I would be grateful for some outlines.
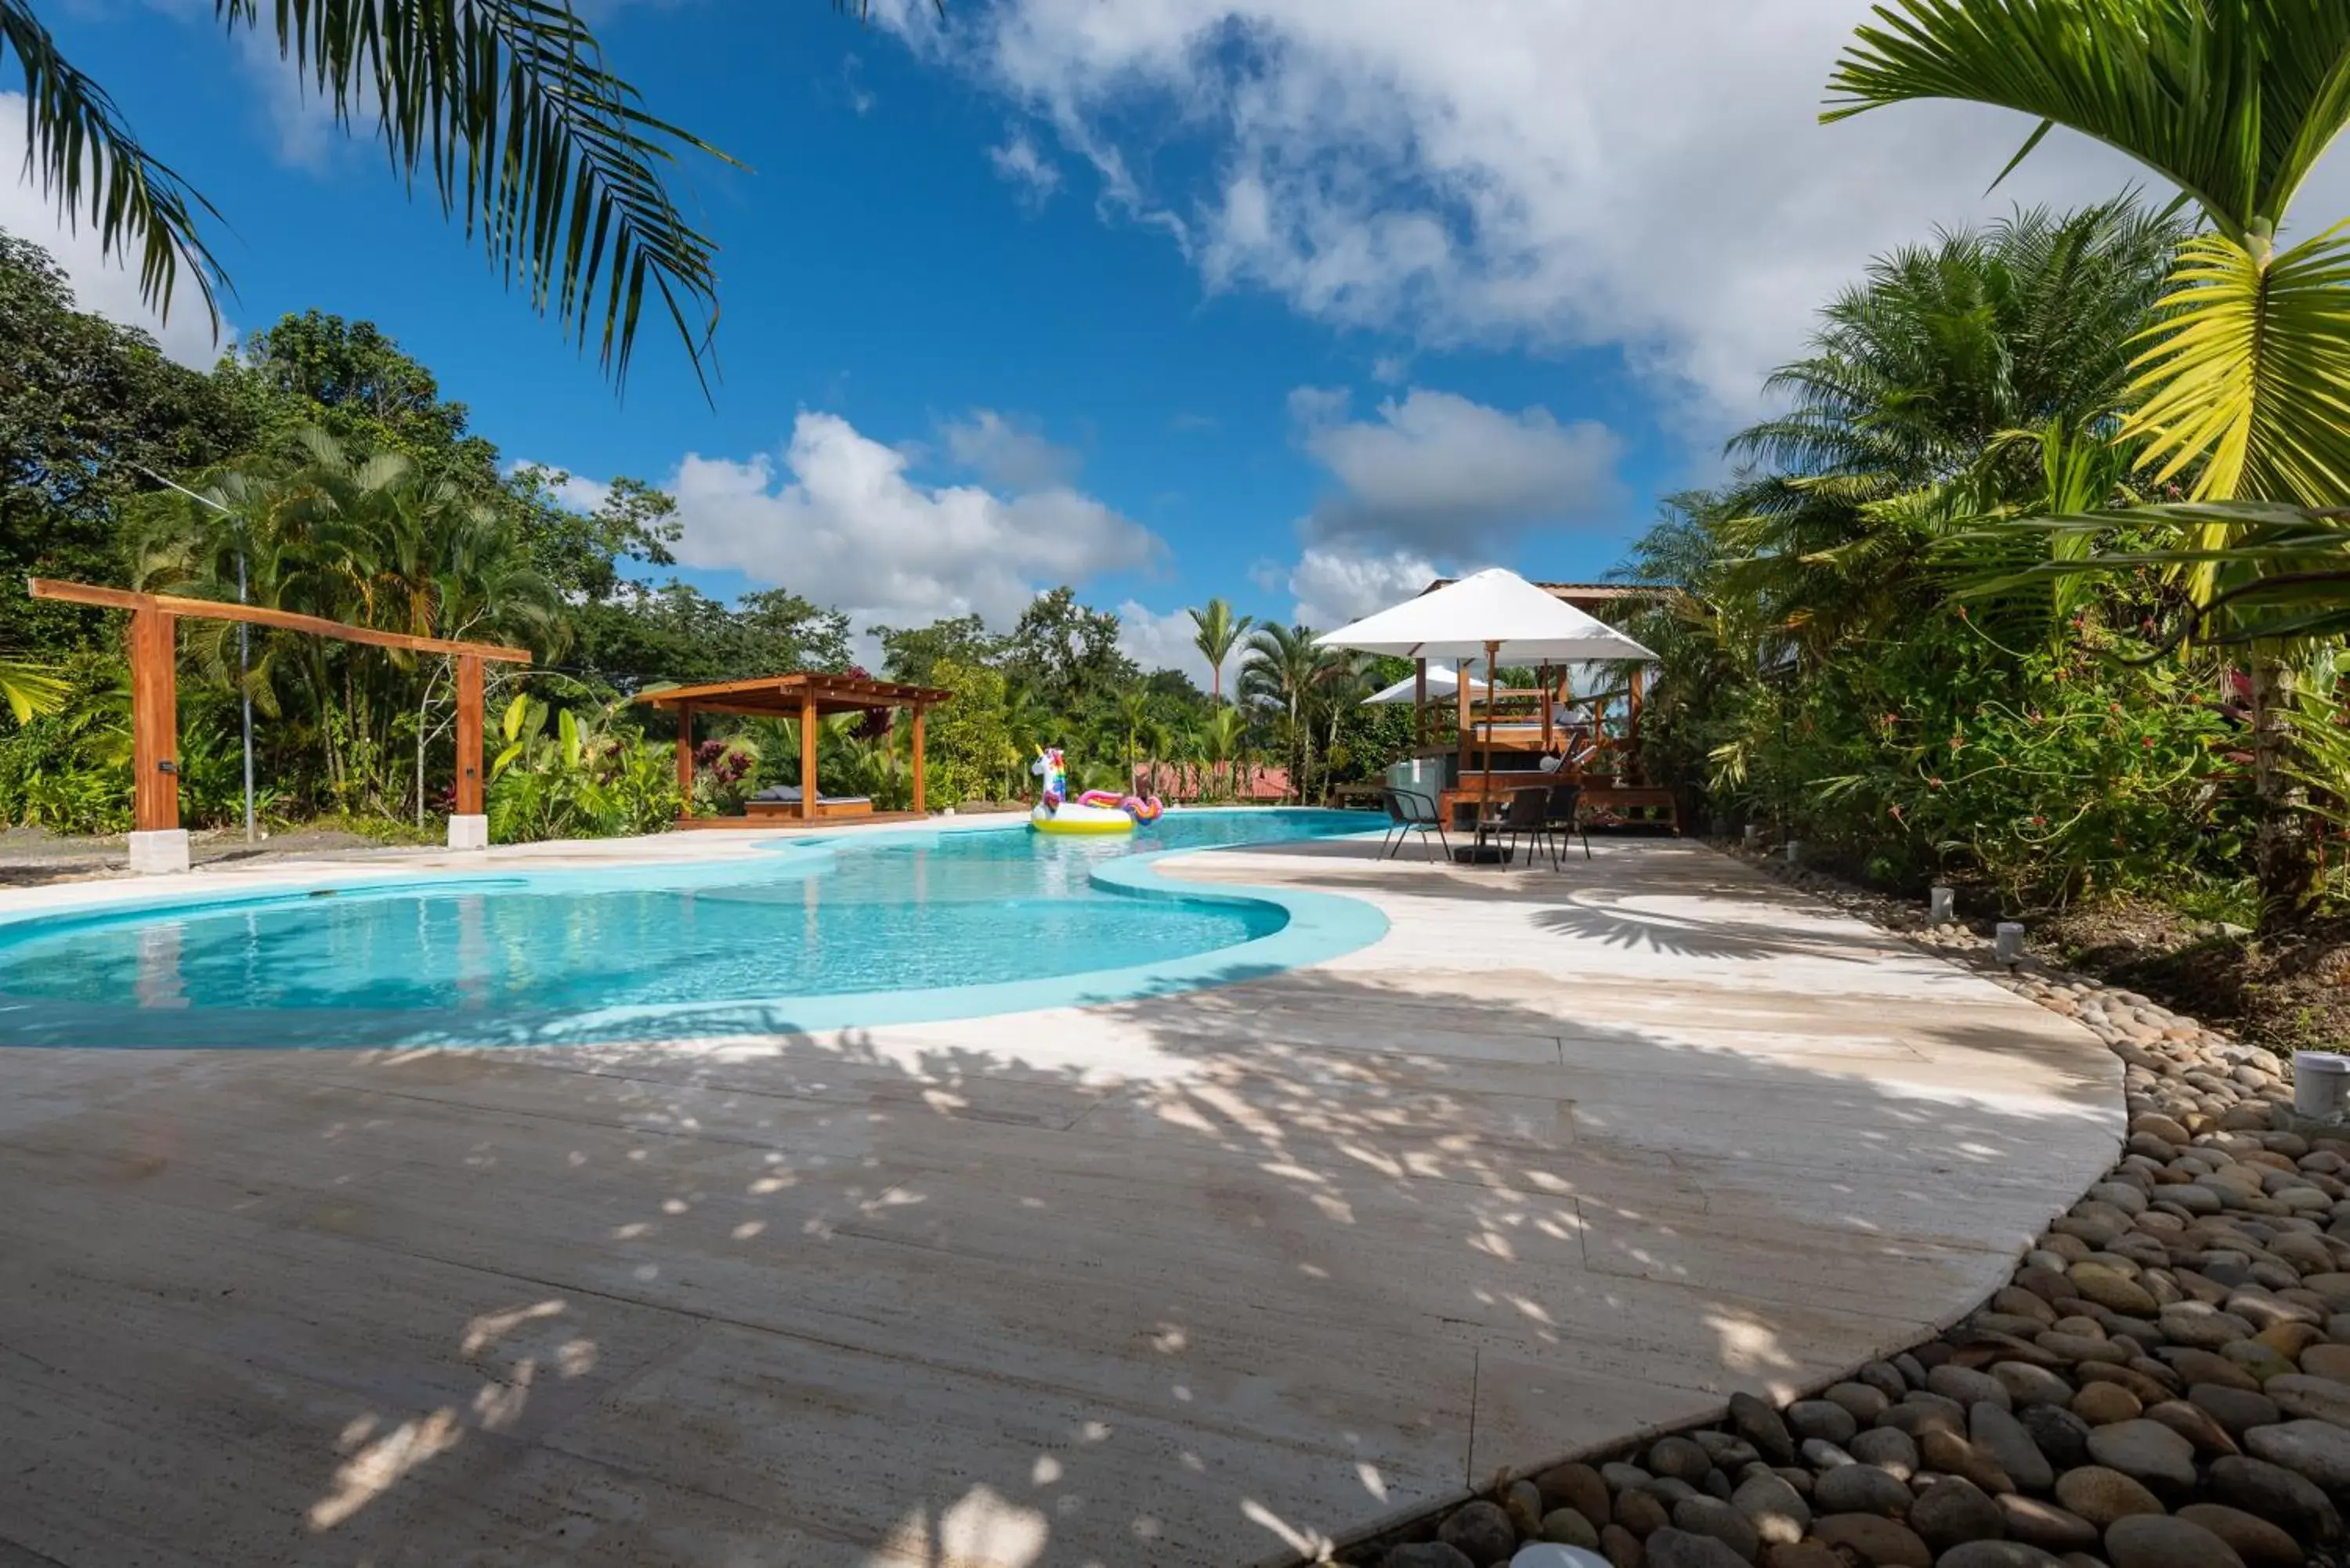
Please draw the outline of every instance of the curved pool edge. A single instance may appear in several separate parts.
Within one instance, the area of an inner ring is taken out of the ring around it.
[[[1088,881],[1122,896],[1196,903],[1270,905],[1286,917],[1280,929],[1229,947],[1147,963],[982,985],[607,1008],[554,1019],[511,1019],[502,1030],[494,1015],[449,1010],[147,1009],[66,1002],[0,992],[0,1048],[322,1050],[552,1048],[807,1033],[981,1018],[1066,1008],[1116,1005],[1244,983],[1343,956],[1381,940],[1390,928],[1387,916],[1368,902],[1326,892],[1170,880],[1156,869],[1159,861],[1215,852],[1220,846],[1180,846],[1119,857],[1088,870]],[[446,867],[376,868],[360,879],[322,874],[198,898],[184,890],[0,915],[0,932],[203,910],[210,913],[305,901],[328,883],[345,898],[390,896],[458,885],[514,890],[586,877],[708,875],[740,866],[739,853],[774,854],[800,862],[792,870],[812,875],[832,861],[846,835],[806,840],[766,835],[728,846],[738,853],[620,866],[528,868],[510,864],[453,873]],[[953,823],[944,832],[1026,831],[1026,819]],[[353,1038],[283,1038],[306,1028]]]

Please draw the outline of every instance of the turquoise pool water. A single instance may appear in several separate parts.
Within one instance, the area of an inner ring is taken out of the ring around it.
[[[785,840],[722,862],[312,888],[262,898],[107,910],[0,925],[0,1044],[369,1046],[435,1043],[533,1044],[835,1027],[1125,998],[1265,973],[1373,940],[1385,923],[1355,901],[1292,894],[1238,894],[1159,884],[1143,857],[1154,852],[1363,832],[1364,815],[1308,810],[1175,813],[1128,838],[1050,838],[1014,824],[948,831]]]

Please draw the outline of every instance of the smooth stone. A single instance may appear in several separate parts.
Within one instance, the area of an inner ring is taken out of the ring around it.
[[[2251,1429],[2244,1435],[2244,1446],[2252,1456],[2293,1471],[2332,1492],[2350,1491],[2350,1431],[2324,1421],[2305,1418]]]
[[[1867,1464],[1853,1464],[1824,1472],[1814,1483],[1813,1504],[1816,1513],[1846,1515],[1869,1513],[1898,1519],[1906,1514],[1912,1501],[1912,1493],[1904,1481],[1885,1470]]]
[[[1649,1472],[1637,1466],[1618,1461],[1602,1465],[1599,1469],[1605,1484],[1611,1492],[1623,1492],[1642,1490],[1653,1479]]]
[[[1509,1568],[1608,1568],[1607,1560],[1595,1550],[1572,1543],[1536,1542],[1523,1547],[1509,1560]]]
[[[2333,1503],[2319,1487],[2293,1471],[2256,1459],[2230,1456],[2213,1462],[2209,1474],[2210,1490],[2220,1500],[2256,1516],[2281,1523],[2299,1535],[2322,1542],[2334,1541],[2342,1532],[2342,1521]]]
[[[1854,1374],[1855,1380],[1875,1388],[1887,1396],[1888,1401],[1899,1399],[1907,1391],[1907,1384],[1900,1371],[1888,1361],[1878,1360],[1863,1364]]]
[[[2232,1362],[2206,1351],[2191,1349],[2176,1349],[2166,1352],[2164,1357],[2189,1387],[2209,1384],[2258,1393],[2259,1381]]]
[[[2275,1425],[2283,1417],[2276,1404],[2262,1394],[2223,1385],[2208,1383],[2193,1386],[2189,1392],[2189,1402],[2210,1414],[2233,1438],[2239,1438],[2251,1427]]]
[[[1892,1403],[1881,1391],[1868,1385],[1856,1382],[1843,1382],[1832,1386],[1824,1391],[1820,1397],[1843,1407],[1863,1428],[1871,1423]]]
[[[1793,1543],[1801,1541],[1809,1529],[1813,1515],[1810,1506],[1788,1481],[1767,1470],[1749,1477],[1735,1490],[1731,1502],[1752,1527],[1759,1540],[1765,1544]]]
[[[2097,1527],[2067,1510],[2043,1501],[2010,1493],[1993,1500],[2001,1509],[2008,1536],[2054,1552],[2073,1550],[2095,1546],[2102,1537]]]
[[[2054,1469],[2021,1421],[2009,1411],[1985,1402],[1970,1409],[1970,1436],[1976,1446],[1991,1455],[2019,1490],[2042,1492],[2054,1484]]]
[[[1848,1561],[1814,1541],[1790,1546],[1784,1545],[1765,1549],[1764,1568],[1849,1568]]]
[[[2004,1386],[1989,1374],[1952,1365],[1934,1367],[1929,1374],[1928,1389],[1963,1406],[1988,1400],[2004,1408],[2010,1404],[2010,1397]]]
[[[2162,1491],[2182,1492],[2193,1489],[2197,1477],[2193,1446],[2185,1437],[2161,1423],[2140,1418],[2094,1428],[2087,1441],[2092,1460]]]
[[[1596,1469],[1584,1463],[1567,1463],[1544,1471],[1534,1478],[1548,1508],[1568,1508],[1581,1513],[1595,1528],[1603,1529],[1612,1521],[1607,1484]]]
[[[2161,1309],[2158,1321],[2164,1338],[2173,1344],[2216,1351],[2238,1341],[2250,1339],[2255,1331],[2253,1325],[2242,1318],[2199,1302],[2183,1302]]]
[[[2250,1568],[2298,1568],[2305,1560],[2305,1552],[2292,1534],[2276,1523],[2223,1504],[2198,1503],[2179,1509],[2177,1517],[2200,1526],[2227,1543]]]
[[[2262,1393],[2277,1406],[2285,1417],[2326,1421],[2337,1426],[2350,1426],[2350,1386],[2301,1373],[2273,1376],[2263,1385]]]
[[[2068,1405],[2075,1390],[2064,1377],[2049,1370],[2022,1362],[2010,1361],[1994,1364],[1989,1372],[2009,1393],[2011,1408],[2037,1404]]]
[[[1818,1439],[1806,1439],[1799,1446],[1802,1461],[1815,1469],[1825,1470],[1850,1465],[1856,1462],[1852,1455],[1835,1445]]]
[[[2136,1395],[2117,1382],[2099,1380],[2085,1383],[2072,1401],[2070,1410],[2093,1428],[2135,1418],[2142,1413],[2143,1403]]]
[[[1991,1496],[1964,1478],[1950,1477],[1930,1486],[1914,1501],[1905,1522],[1939,1554],[1969,1542],[2001,1538],[2005,1532],[2004,1518]]]
[[[2311,1345],[2299,1355],[2298,1361],[2303,1374],[2350,1385],[2350,1345],[2328,1344]]]
[[[2054,1406],[2028,1406],[2018,1417],[2049,1461],[2059,1472],[2087,1463],[2089,1426],[2067,1409]]]
[[[1797,1438],[1807,1440],[1820,1440],[1841,1446],[1847,1444],[1858,1428],[1858,1424],[1852,1413],[1841,1405],[1823,1398],[1796,1401],[1785,1412],[1786,1425]]]
[[[1612,1568],[1638,1568],[1644,1558],[1643,1543],[1640,1539],[1620,1524],[1611,1524],[1601,1531],[1601,1552]]]
[[[1874,1568],[1933,1568],[1933,1557],[1924,1542],[1902,1523],[1876,1514],[1835,1514],[1814,1521],[1814,1537],[1833,1549],[1847,1548]]]
[[[1652,1479],[1641,1489],[1663,1502],[1669,1511],[1673,1505],[1685,1499],[1701,1495],[1700,1488],[1677,1478],[1657,1477]]]
[[[2065,1568],[2064,1561],[2033,1545],[2017,1541],[1979,1541],[1954,1547],[1937,1559],[1936,1568]]]
[[[1540,1523],[1544,1511],[1539,1489],[1529,1480],[1520,1480],[1508,1484],[1498,1500],[1520,1539],[1535,1539],[1541,1535]]]
[[[2146,1417],[2162,1424],[2187,1439],[2199,1456],[2218,1457],[2241,1451],[2235,1440],[2211,1414],[2196,1404],[2177,1400],[2168,1400],[2148,1407]]]
[[[2074,1264],[2067,1273],[2083,1298],[2116,1312],[2134,1316],[2152,1317],[2160,1309],[2158,1301],[2142,1284],[2116,1269],[2094,1261]]]
[[[1644,1538],[1669,1523],[1669,1514],[1664,1502],[1645,1490],[1627,1490],[1618,1493],[1614,1501],[1614,1524],[1622,1528],[1636,1538]]]
[[[1688,1438],[1668,1437],[1658,1441],[1648,1451],[1646,1467],[1653,1475],[1694,1483],[1714,1466],[1712,1460],[1703,1448]]]
[[[1986,1492],[1996,1493],[2016,1490],[2013,1480],[1988,1450],[1978,1448],[1969,1438],[1939,1431],[1928,1431],[1919,1441],[1920,1460],[1925,1470],[1967,1479]]]
[[[1523,1547],[1509,1560],[1509,1568],[1608,1568],[1607,1560],[1595,1550],[1570,1543],[1536,1542]]]
[[[2143,1515],[2119,1520],[2107,1529],[2105,1539],[2106,1553],[2114,1568],[2246,1568],[2241,1558],[2224,1541],[2199,1526],[2177,1517]]]
[[[1596,1551],[1600,1542],[1600,1532],[1584,1512],[1572,1507],[1561,1507],[1545,1513],[1541,1521],[1539,1533],[1543,1542]],[[1514,1558],[1512,1568],[1518,1568]]]
[[[1727,1407],[1731,1425],[1769,1463],[1792,1464],[1796,1457],[1795,1441],[1787,1423],[1773,1407],[1752,1395],[1743,1392],[1732,1395]]]
[[[1442,1542],[1408,1543],[1390,1548],[1380,1560],[1382,1568],[1476,1568],[1475,1564],[1457,1548]]]
[[[1462,1505],[1439,1524],[1439,1541],[1453,1547],[1480,1567],[1506,1562],[1520,1544],[1513,1526],[1502,1506],[1479,1499]]]
[[[1748,1568],[1749,1560],[1714,1537],[1685,1532],[1676,1527],[1665,1527],[1649,1535],[1644,1543],[1646,1568]]]
[[[1856,1436],[1849,1451],[1850,1458],[1864,1465],[1872,1466],[1887,1472],[1905,1482],[1917,1473],[1921,1464],[1917,1443],[1905,1433],[1891,1428],[1873,1428]]]
[[[1729,1547],[1744,1562],[1751,1563],[1758,1558],[1762,1542],[1754,1524],[1729,1502],[1708,1496],[1684,1500],[1673,1508],[1673,1527],[1681,1532],[1709,1537]]]
[[[2164,1513],[2161,1502],[2143,1484],[2112,1469],[2091,1465],[2065,1471],[2057,1478],[2054,1490],[2058,1501],[2064,1508],[2102,1530],[2121,1518],[2142,1513]]]

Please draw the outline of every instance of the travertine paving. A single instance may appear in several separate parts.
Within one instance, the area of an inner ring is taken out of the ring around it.
[[[0,1052],[0,1563],[1065,1565],[1277,1562],[1595,1444],[1698,1419],[1739,1388],[1784,1397],[1950,1322],[2005,1280],[2019,1248],[2113,1160],[2120,1134],[2119,1064],[2086,1031],[1693,846],[1631,840],[1553,873],[1382,862],[1343,842],[1207,852],[1164,864],[1170,876],[1332,890],[1378,903],[1390,934],[1346,960],[1223,989],[1129,1004],[806,1037],[517,1052]]]

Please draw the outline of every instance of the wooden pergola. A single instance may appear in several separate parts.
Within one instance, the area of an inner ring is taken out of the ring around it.
[[[32,597],[129,611],[128,650],[131,691],[134,781],[133,822],[137,833],[176,833],[180,827],[176,701],[175,631],[180,619],[223,620],[285,629],[349,642],[451,657],[456,661],[456,818],[480,818],[484,812],[484,662],[530,663],[533,656],[526,650],[503,645],[435,639],[361,627],[272,607],[139,592],[94,585],[29,578],[26,587]]]
[[[676,760],[682,805],[681,822],[691,822],[694,769],[693,716],[700,711],[796,721],[800,728],[800,795],[795,815],[802,823],[814,823],[823,816],[871,816],[870,805],[827,813],[817,784],[817,730],[820,718],[838,713],[901,708],[911,709],[911,815],[925,812],[925,711],[951,698],[950,691],[879,680],[866,677],[804,670],[752,680],[667,688],[640,693],[634,701],[674,711],[678,722]],[[772,815],[793,815],[786,806]]]

